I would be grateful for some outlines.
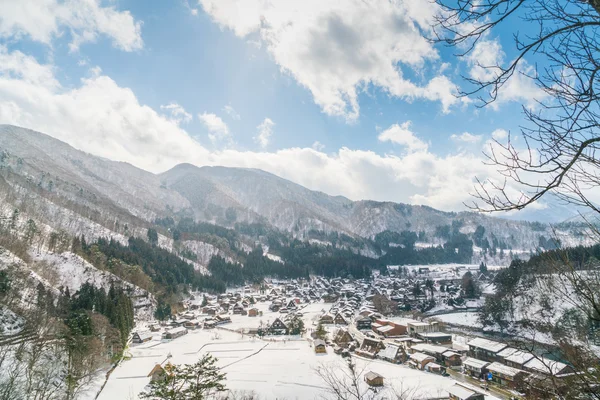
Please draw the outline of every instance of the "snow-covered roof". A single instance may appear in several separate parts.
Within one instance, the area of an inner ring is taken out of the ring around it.
[[[507,361],[512,362],[518,364],[523,364],[534,358],[534,355],[528,352],[512,348],[508,348],[497,354],[503,358]]]
[[[188,330],[184,327],[175,327],[177,328],[173,328],[167,331],[166,333],[171,334],[175,334],[183,331],[187,331]]]
[[[442,346],[441,346],[426,344],[417,344],[413,346],[412,345],[412,349],[419,352],[425,352],[442,354],[450,349],[447,348]]]
[[[450,333],[438,332],[423,332],[418,334],[422,337],[431,338],[438,338],[451,336],[451,334]]]
[[[459,356],[461,355],[457,353],[450,350],[443,353],[444,358],[445,357],[448,357]]]
[[[420,363],[426,360],[435,360],[435,358],[426,354],[417,352],[410,355],[410,359],[414,360]]]
[[[537,358],[533,358],[524,365],[524,367],[541,372],[541,373],[555,375],[559,374],[567,365],[561,362],[553,360],[543,357],[541,359]]]
[[[505,365],[498,362],[494,362],[487,366],[487,369],[493,373],[495,372],[504,375],[504,376],[513,377],[522,372],[524,372],[522,370]]]
[[[379,354],[382,358],[393,359],[396,357],[400,347],[392,345],[388,345],[384,350],[379,353]]]
[[[480,369],[485,367],[490,364],[489,362],[469,357],[469,358],[463,361],[463,365],[469,366],[476,369]]]
[[[495,353],[499,352],[508,346],[502,343],[497,342],[482,338],[476,338],[468,342],[468,345],[486,350]]]
[[[466,400],[478,393],[465,387],[457,383],[454,384],[454,385],[447,389],[449,393],[450,394],[456,397],[461,400]]]
[[[379,332],[384,333],[392,330],[396,327],[390,325],[386,325],[384,326],[378,327],[375,329]]]

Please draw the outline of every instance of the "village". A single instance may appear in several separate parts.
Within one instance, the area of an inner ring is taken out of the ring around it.
[[[476,300],[447,301],[461,298],[460,280],[469,267],[445,266],[414,269],[408,276],[400,274],[378,275],[369,280],[314,277],[310,280],[270,281],[259,286],[238,288],[219,295],[195,293],[182,304],[181,311],[170,321],[141,323],[133,334],[129,357],[113,371],[99,397],[109,399],[117,390],[135,396],[152,380],[165,378],[170,364],[191,362],[205,351],[214,354],[226,374],[229,390],[252,390],[266,398],[313,398],[327,393],[327,387],[315,374],[315,369],[324,366],[343,368],[348,358],[361,367],[361,384],[373,391],[410,387],[414,399],[443,399],[464,400],[521,398],[531,394],[538,396],[553,393],[556,387],[550,384],[573,373],[566,364],[529,353],[469,332],[462,333],[436,318],[417,311],[420,305],[433,303],[433,314],[473,307]],[[477,266],[470,266],[475,275]]]

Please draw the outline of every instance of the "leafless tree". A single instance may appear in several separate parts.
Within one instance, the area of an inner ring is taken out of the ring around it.
[[[317,375],[321,378],[325,385],[324,391],[328,394],[322,397],[329,399],[334,398],[337,400],[367,400],[386,399],[405,400],[412,399],[418,390],[418,386],[404,387],[404,385],[396,386],[388,384],[382,387],[369,387],[363,380],[365,368],[359,368],[351,358],[347,358],[344,368],[337,364],[323,364],[316,368]]]
[[[487,153],[488,160],[504,177],[502,181],[479,182],[472,207],[481,211],[519,210],[552,193],[567,202],[587,207],[596,212],[600,210],[590,198],[590,191],[600,183],[596,152],[600,142],[598,96],[600,61],[600,1],[593,0],[434,0],[442,10],[437,19],[435,40],[456,48],[460,57],[473,56],[478,44],[489,39],[493,29],[503,29],[503,34],[512,32],[516,56],[506,64],[499,58],[497,63],[486,65],[478,60],[476,66],[485,73],[465,77],[468,86],[460,95],[478,97],[481,107],[497,101],[508,81],[518,75],[534,80],[541,93],[535,107],[522,106],[526,122],[520,130],[526,144],[520,149],[509,137],[506,143],[496,142]],[[522,193],[515,196],[506,185],[510,182],[516,183]]]
[[[486,153],[487,163],[497,169],[503,179],[478,181],[470,208],[485,212],[520,210],[549,195],[554,195],[564,203],[582,207],[592,212],[582,212],[584,219],[599,217],[600,208],[593,199],[600,182],[600,161],[596,154],[600,144],[599,72],[600,68],[600,0],[433,0],[441,10],[433,28],[434,40],[455,48],[458,56],[467,58],[481,73],[465,76],[465,88],[459,95],[478,98],[478,107],[486,107],[502,98],[502,91],[511,79],[519,78],[533,81],[539,90],[536,104],[522,106],[524,118],[520,134],[524,140],[519,142],[509,135],[506,142],[495,141]],[[600,398],[599,385],[598,357],[590,342],[590,325],[600,327],[600,280],[598,259],[582,265],[569,257],[567,251],[550,254],[544,261],[545,269],[522,276],[520,285],[527,288],[522,295],[521,310],[502,306],[500,302],[486,302],[494,314],[494,306],[505,310],[519,326],[513,333],[523,335],[527,330],[530,341],[520,340],[518,345],[540,354],[539,336],[551,337],[553,344],[578,371],[566,386],[577,394],[584,392],[594,398]],[[494,35],[512,35],[509,41],[515,45],[508,52],[517,54],[506,64],[500,56],[490,66],[476,59],[478,46],[491,44]],[[587,233],[598,241],[600,236],[595,224],[590,221]],[[517,294],[509,292],[505,298],[509,300]]]

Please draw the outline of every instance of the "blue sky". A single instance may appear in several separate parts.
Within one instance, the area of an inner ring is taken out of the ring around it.
[[[314,189],[359,200],[367,198],[424,204],[447,210],[463,210],[475,178],[498,179],[493,170],[483,165],[481,153],[494,137],[504,141],[508,130],[516,133],[522,121],[521,107],[544,95],[522,77],[515,78],[495,105],[480,109],[475,99],[460,99],[453,96],[466,84],[460,75],[485,76],[486,72],[475,63],[510,59],[512,43],[500,41],[501,32],[492,32],[470,59],[457,59],[449,49],[432,45],[423,39],[435,10],[420,0],[386,1],[297,2],[256,0],[122,1],[76,0],[66,3],[59,0],[26,0],[8,3],[0,12],[0,119],[0,121],[39,130],[94,154],[129,163],[159,173],[181,162],[261,168]]]

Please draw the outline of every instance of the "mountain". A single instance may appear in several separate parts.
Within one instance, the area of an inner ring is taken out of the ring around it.
[[[190,216],[197,220],[231,227],[237,222],[261,223],[303,239],[309,238],[311,232],[318,231],[343,233],[352,237],[371,238],[384,231],[422,233],[420,240],[427,244],[443,244],[443,231],[454,227],[471,236],[479,226],[484,228],[484,236],[490,242],[504,243],[507,248],[530,250],[539,246],[541,236],[548,238],[553,235],[550,227],[544,224],[495,218],[474,212],[444,212],[425,206],[365,200],[357,201],[312,190],[261,170],[223,167],[197,167],[190,164],[181,164],[161,174],[153,174],[126,163],[100,158],[73,148],[67,144],[42,133],[9,125],[0,125],[0,186],[6,189],[2,202],[5,213],[19,203],[53,229],[64,229],[73,234],[85,233],[93,237],[117,235],[122,242],[128,235],[143,235],[157,218]],[[569,229],[557,230],[563,244],[578,244],[586,241],[579,228],[575,231]]]

